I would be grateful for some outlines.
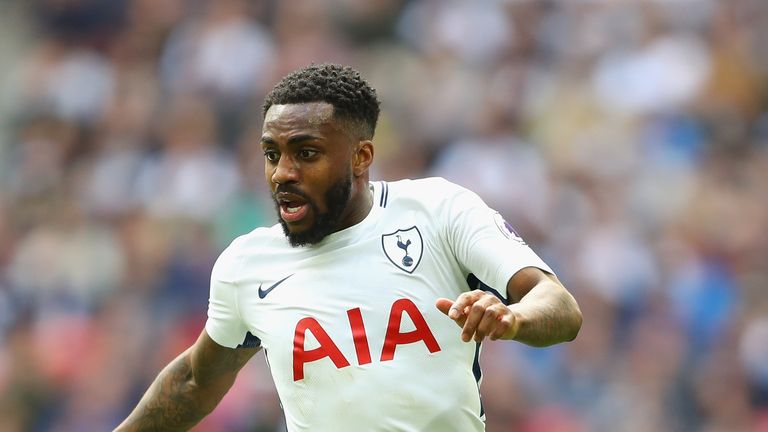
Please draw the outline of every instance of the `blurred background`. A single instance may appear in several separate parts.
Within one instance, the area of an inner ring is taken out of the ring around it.
[[[258,148],[262,97],[283,74],[311,62],[341,62],[359,68],[377,90],[384,108],[377,133],[374,180],[440,175],[473,189],[507,218],[559,275],[583,307],[584,325],[576,342],[539,350],[512,343],[485,344],[483,396],[490,431],[768,431],[768,2],[761,0],[554,1],[450,0],[4,0],[0,2],[0,431],[110,431],[130,410],[162,366],[193,342],[204,325],[210,268],[219,253],[236,236],[277,220],[263,184],[263,156]],[[197,431],[283,431],[281,410],[262,353],[243,370],[233,390]]]

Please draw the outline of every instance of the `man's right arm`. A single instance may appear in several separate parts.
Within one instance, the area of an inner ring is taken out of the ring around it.
[[[175,359],[162,370],[127,419],[118,426],[115,432],[143,431],[185,431],[195,425],[213,410],[233,384],[238,372],[260,348],[241,348],[233,349],[221,346],[212,340],[204,329],[195,344]]]

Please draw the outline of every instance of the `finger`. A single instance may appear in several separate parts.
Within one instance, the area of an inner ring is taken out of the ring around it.
[[[462,313],[461,313],[453,307],[454,303],[452,300],[447,299],[443,298],[439,298],[436,302],[436,306],[438,310],[445,314],[450,318],[456,322],[459,327],[463,327],[465,322],[465,318]]]
[[[485,337],[493,334],[500,322],[500,320],[503,315],[504,311],[500,309],[505,306],[498,304],[493,304],[486,309],[480,322],[479,323],[475,332],[474,338],[476,342],[481,342]]]
[[[461,319],[464,314],[463,310],[457,309],[453,301],[445,298],[439,298],[435,303],[435,307],[445,314],[451,319],[458,323],[460,319],[463,326],[465,320]]]
[[[465,323],[462,330],[461,337],[464,342],[469,342],[472,338],[476,331],[478,326],[482,319],[485,313],[485,310],[492,305],[495,301],[499,302],[493,295],[486,295],[471,305],[468,312]]]
[[[488,337],[492,340],[497,340],[503,338],[509,330],[513,325],[515,318],[513,314],[505,314],[498,319],[497,324],[495,328]]]
[[[444,298],[438,298],[435,304],[436,308],[446,315],[450,317],[450,316],[449,312],[451,307],[455,303],[451,300]]]
[[[475,291],[465,292],[458,296],[451,309],[455,310],[458,315],[456,318],[452,317],[454,319],[455,319],[461,316],[466,316],[469,312],[469,307],[485,295],[485,292],[478,290],[473,290]]]

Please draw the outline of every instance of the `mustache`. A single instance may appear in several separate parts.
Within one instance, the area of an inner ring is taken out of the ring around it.
[[[279,184],[276,188],[272,195],[273,199],[277,200],[277,193],[288,193],[293,194],[299,196],[309,202],[313,201],[309,197],[309,196],[293,184]]]

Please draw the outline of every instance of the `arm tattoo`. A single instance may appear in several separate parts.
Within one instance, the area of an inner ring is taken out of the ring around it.
[[[135,410],[118,430],[137,431],[181,431],[188,430],[214,409],[234,381],[235,374],[257,350],[240,349],[216,353],[215,357],[199,361],[193,374],[191,355],[188,351],[175,359],[160,373],[141,400]]]
[[[194,386],[191,367],[188,361],[181,357],[174,360],[160,375],[152,385],[137,408],[136,412],[138,420],[135,425],[138,430],[147,431],[185,430],[191,427],[204,417],[209,412],[190,393]]]

